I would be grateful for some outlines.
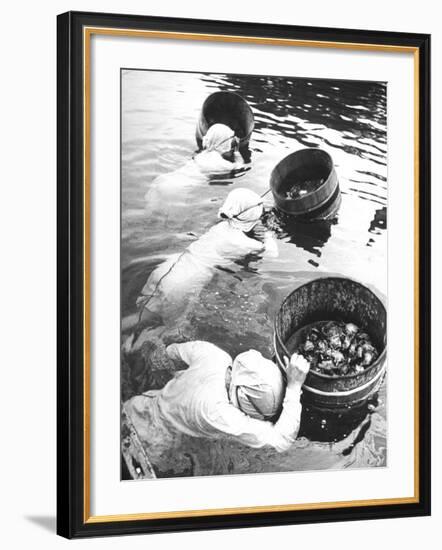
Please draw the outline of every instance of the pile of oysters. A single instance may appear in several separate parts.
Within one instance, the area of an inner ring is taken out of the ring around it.
[[[296,351],[309,361],[311,369],[322,374],[338,376],[357,374],[363,372],[375,361],[379,354],[372,342],[369,335],[354,324],[337,321],[322,321],[308,326],[303,331],[300,343]]]
[[[286,191],[286,198],[291,199],[297,199],[317,189],[324,183],[325,179],[319,178],[321,179],[316,179],[306,180],[300,183],[294,184],[290,189]]]

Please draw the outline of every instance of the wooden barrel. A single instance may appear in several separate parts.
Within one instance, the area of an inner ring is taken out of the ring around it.
[[[283,356],[290,356],[286,344],[298,330],[312,323],[331,320],[354,323],[366,332],[379,352],[378,358],[361,373],[340,376],[323,374],[310,370],[303,387],[305,401],[324,409],[346,409],[361,404],[380,388],[385,372],[386,356],[386,310],[382,302],[372,291],[362,284],[347,278],[337,277],[325,277],[316,279],[297,288],[285,298],[275,319],[274,328],[274,343],[276,359],[281,368],[285,370]]]
[[[318,148],[307,148],[292,153],[280,161],[271,172],[270,185],[277,208],[291,216],[310,221],[331,219],[335,217],[341,203],[341,194],[337,176],[332,159],[329,154]],[[294,189],[300,190],[300,194],[295,196],[287,196]]]
[[[240,141],[240,148],[246,148],[250,139],[254,126],[254,117],[251,109],[247,101],[238,94],[233,92],[216,92],[207,97],[203,104],[196,129],[196,139],[198,147],[202,148],[202,139],[207,132],[210,126],[217,123],[221,123],[227,125],[233,130]]]

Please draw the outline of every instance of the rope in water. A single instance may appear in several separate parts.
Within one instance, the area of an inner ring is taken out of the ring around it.
[[[152,293],[148,295],[146,295],[146,299],[141,302],[140,312],[138,318],[138,323],[140,323],[143,312],[147,305],[154,296],[159,286],[162,281],[172,270],[181,258],[186,252],[188,250],[184,250],[178,257],[175,261],[170,267],[160,278],[157,282],[154,288]]]

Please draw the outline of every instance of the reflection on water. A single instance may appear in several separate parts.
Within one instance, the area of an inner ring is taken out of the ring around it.
[[[298,285],[322,274],[337,273],[354,278],[386,295],[387,285],[386,252],[387,243],[386,86],[381,83],[140,71],[123,71],[122,82],[122,317],[135,313],[135,301],[151,270],[169,255],[179,252],[215,223],[218,209],[231,189],[242,186],[262,194],[267,190],[272,169],[286,155],[301,148],[320,146],[332,156],[342,192],[342,203],[336,221],[310,224],[280,217],[279,258],[247,257],[217,271],[179,328],[173,326],[161,336],[164,341],[195,338],[211,341],[234,355],[253,347],[271,358],[274,315],[284,297]],[[339,418],[304,409],[300,437],[293,449],[285,453],[249,450],[229,441],[212,443],[185,437],[179,452],[190,465],[185,475],[305,470],[386,465],[385,383],[379,393],[379,400]],[[187,162],[196,152],[195,126],[203,100],[213,91],[235,91],[247,99],[255,115],[255,128],[250,143],[250,162],[235,172],[211,176],[203,186],[187,186],[180,195],[180,203],[187,205],[171,230],[160,217],[147,217],[143,198],[156,176],[173,171]],[[146,365],[129,366],[125,361],[122,367],[122,398],[126,399],[138,392],[163,384],[171,374],[161,373],[159,384]],[[158,471],[159,475],[174,475],[165,463]],[[266,194],[265,205],[270,209],[273,205],[272,194]]]
[[[332,226],[337,223],[337,219],[329,220],[319,220],[313,223],[300,220],[277,210],[274,208],[264,214],[263,220],[265,225],[270,229],[275,231],[279,238],[291,243],[319,257],[321,256],[321,249],[327,242],[330,238],[332,233]]]

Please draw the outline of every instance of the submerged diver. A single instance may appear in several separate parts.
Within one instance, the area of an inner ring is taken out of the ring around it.
[[[302,386],[309,370],[309,364],[301,355],[293,354],[290,360],[285,358],[287,380],[285,384],[281,371],[275,363],[263,357],[258,351],[252,350],[239,354],[233,362],[230,355],[211,343],[200,341],[194,341],[181,344],[171,344],[166,349],[167,355],[175,362],[183,362],[189,366],[186,370],[179,370],[172,379],[160,390],[152,390],[131,398],[124,404],[124,408],[154,465],[165,461],[166,454],[173,461],[174,451],[179,445],[182,434],[199,438],[219,439],[228,438],[253,448],[271,447],[280,452],[288,450],[297,437],[302,409],[300,401]]]
[[[273,233],[264,229],[260,222],[263,212],[262,198],[252,191],[241,187],[230,192],[218,213],[220,221],[190,245],[181,253],[174,254],[154,269],[145,284],[137,301],[139,311],[136,321],[137,326],[130,345],[145,327],[167,324],[171,321],[176,324],[177,318],[185,312],[193,300],[197,299],[204,286],[209,283],[213,276],[216,268],[228,266],[234,261],[253,253],[259,254],[263,253],[275,258],[279,253]],[[132,329],[135,323],[129,317],[123,324],[123,330]]]
[[[147,214],[165,227],[184,228],[186,219],[182,208],[187,205],[189,198],[186,192],[191,192],[197,185],[206,184],[211,175],[219,174],[232,171],[243,166],[244,162],[238,150],[239,140],[232,129],[225,125],[217,123],[211,126],[202,140],[202,150],[184,165],[173,172],[161,175],[154,180],[145,196]]]

